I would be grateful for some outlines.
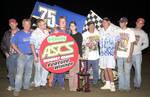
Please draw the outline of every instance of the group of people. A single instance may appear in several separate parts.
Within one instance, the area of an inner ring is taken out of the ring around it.
[[[92,21],[88,23],[88,27],[89,27],[88,31],[83,33],[83,44],[85,47],[86,51],[85,56],[88,60],[88,66],[92,66],[93,72],[93,84],[97,84],[98,79],[99,77],[98,73],[99,71],[98,67],[100,67],[102,71],[103,69],[105,79],[106,81],[105,85],[100,88],[100,89],[105,90],[109,90],[112,92],[116,91],[116,88],[114,82],[114,78],[112,70],[117,68],[118,76],[118,90],[123,91],[129,91],[131,90],[130,85],[130,74],[131,68],[133,65],[135,72],[134,81],[134,85],[135,89],[140,89],[141,87],[141,74],[142,54],[142,50],[143,50],[149,46],[149,44],[148,35],[141,29],[144,25],[145,21],[143,18],[138,18],[136,22],[136,26],[135,28],[131,28],[127,27],[128,21],[127,17],[122,17],[119,21],[119,27],[115,27],[111,22],[109,18],[105,17],[107,18],[103,18],[103,19],[100,31],[97,31],[93,22]]]
[[[23,29],[19,30],[17,21],[13,18],[9,20],[9,24],[10,28],[9,30],[5,32],[3,39],[1,43],[1,48],[6,56],[6,62],[8,71],[9,85],[8,90],[11,91],[13,90],[13,95],[18,96],[22,88],[26,90],[33,90],[33,85],[31,88],[31,83],[34,83],[34,88],[46,87],[47,83],[47,80],[49,72],[41,65],[38,54],[40,46],[42,42],[50,33],[54,33],[63,32],[71,35],[76,42],[78,46],[79,50],[75,52],[79,54],[79,59],[84,58],[88,60],[88,68],[92,67],[93,75],[92,84],[96,87],[100,78],[99,72],[100,68],[104,71],[104,76],[106,81],[105,85],[99,89],[105,90],[109,90],[115,92],[116,90],[112,70],[117,68],[118,74],[118,80],[119,84],[118,89],[121,90],[130,91],[130,75],[131,67],[133,66],[135,70],[134,83],[134,87],[139,90],[141,86],[141,74],[142,54],[142,50],[148,47],[149,44],[148,39],[148,35],[141,29],[144,25],[145,21],[143,18],[138,18],[136,22],[136,28],[131,28],[127,27],[128,21],[127,17],[122,17],[119,21],[119,27],[114,26],[111,22],[109,18],[103,18],[102,24],[102,28],[98,31],[95,26],[94,22],[90,21],[87,25],[88,25],[88,30],[82,34],[77,31],[77,26],[75,21],[71,21],[69,25],[69,29],[67,29],[66,24],[67,22],[66,17],[62,16],[59,19],[59,25],[54,27],[54,29],[47,30],[46,22],[42,19],[37,19],[37,28],[33,30],[31,27],[31,19],[23,19],[22,23]],[[79,62],[77,61],[75,66],[69,71],[69,87],[70,91],[77,91],[78,81],[77,74],[79,71]],[[54,87],[58,84],[64,91],[65,79],[65,73],[53,74],[55,73],[50,73],[52,77],[51,86]],[[82,49],[84,46],[84,50]]]

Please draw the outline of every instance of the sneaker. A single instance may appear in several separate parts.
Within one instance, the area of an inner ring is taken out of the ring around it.
[[[9,91],[13,91],[15,89],[13,87],[9,86],[8,86],[7,90]]]
[[[78,90],[75,89],[70,89],[70,91],[74,92]]]
[[[110,90],[111,92],[115,92],[116,90],[114,83],[112,86],[111,84]]]
[[[135,90],[140,90],[140,87],[135,87],[134,86]]]
[[[26,89],[30,91],[33,90],[33,87],[29,87],[30,88]]]
[[[65,88],[63,87],[60,88],[63,90],[65,90]]]
[[[106,90],[112,88],[109,86],[111,85],[105,84],[104,86],[99,89]]]
[[[33,82],[31,82],[31,86],[34,87],[35,87],[35,83]]]
[[[46,89],[47,87],[43,85],[41,85],[40,88],[42,89]]]
[[[33,87],[30,87],[26,89],[24,87],[24,90],[28,90],[29,91],[33,90]]]
[[[13,94],[13,96],[17,97],[18,95],[19,97],[19,92],[18,91],[14,91]]]

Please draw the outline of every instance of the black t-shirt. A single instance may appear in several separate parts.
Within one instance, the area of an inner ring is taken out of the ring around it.
[[[82,34],[78,32],[79,33],[73,34],[70,35],[73,37],[77,44],[79,49],[79,53],[82,58],[82,45],[83,39]]]

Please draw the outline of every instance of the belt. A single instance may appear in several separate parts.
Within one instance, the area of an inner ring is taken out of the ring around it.
[[[25,53],[25,55],[32,55],[32,53]]]

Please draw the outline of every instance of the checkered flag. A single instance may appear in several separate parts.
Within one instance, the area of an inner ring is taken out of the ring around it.
[[[101,26],[102,18],[101,18],[95,13],[91,10],[90,9],[89,15],[88,13],[87,17],[85,21],[85,24],[83,28],[83,32],[87,31],[88,29],[87,23],[91,21],[93,21],[95,24],[95,28],[96,26],[97,30],[100,30]]]

